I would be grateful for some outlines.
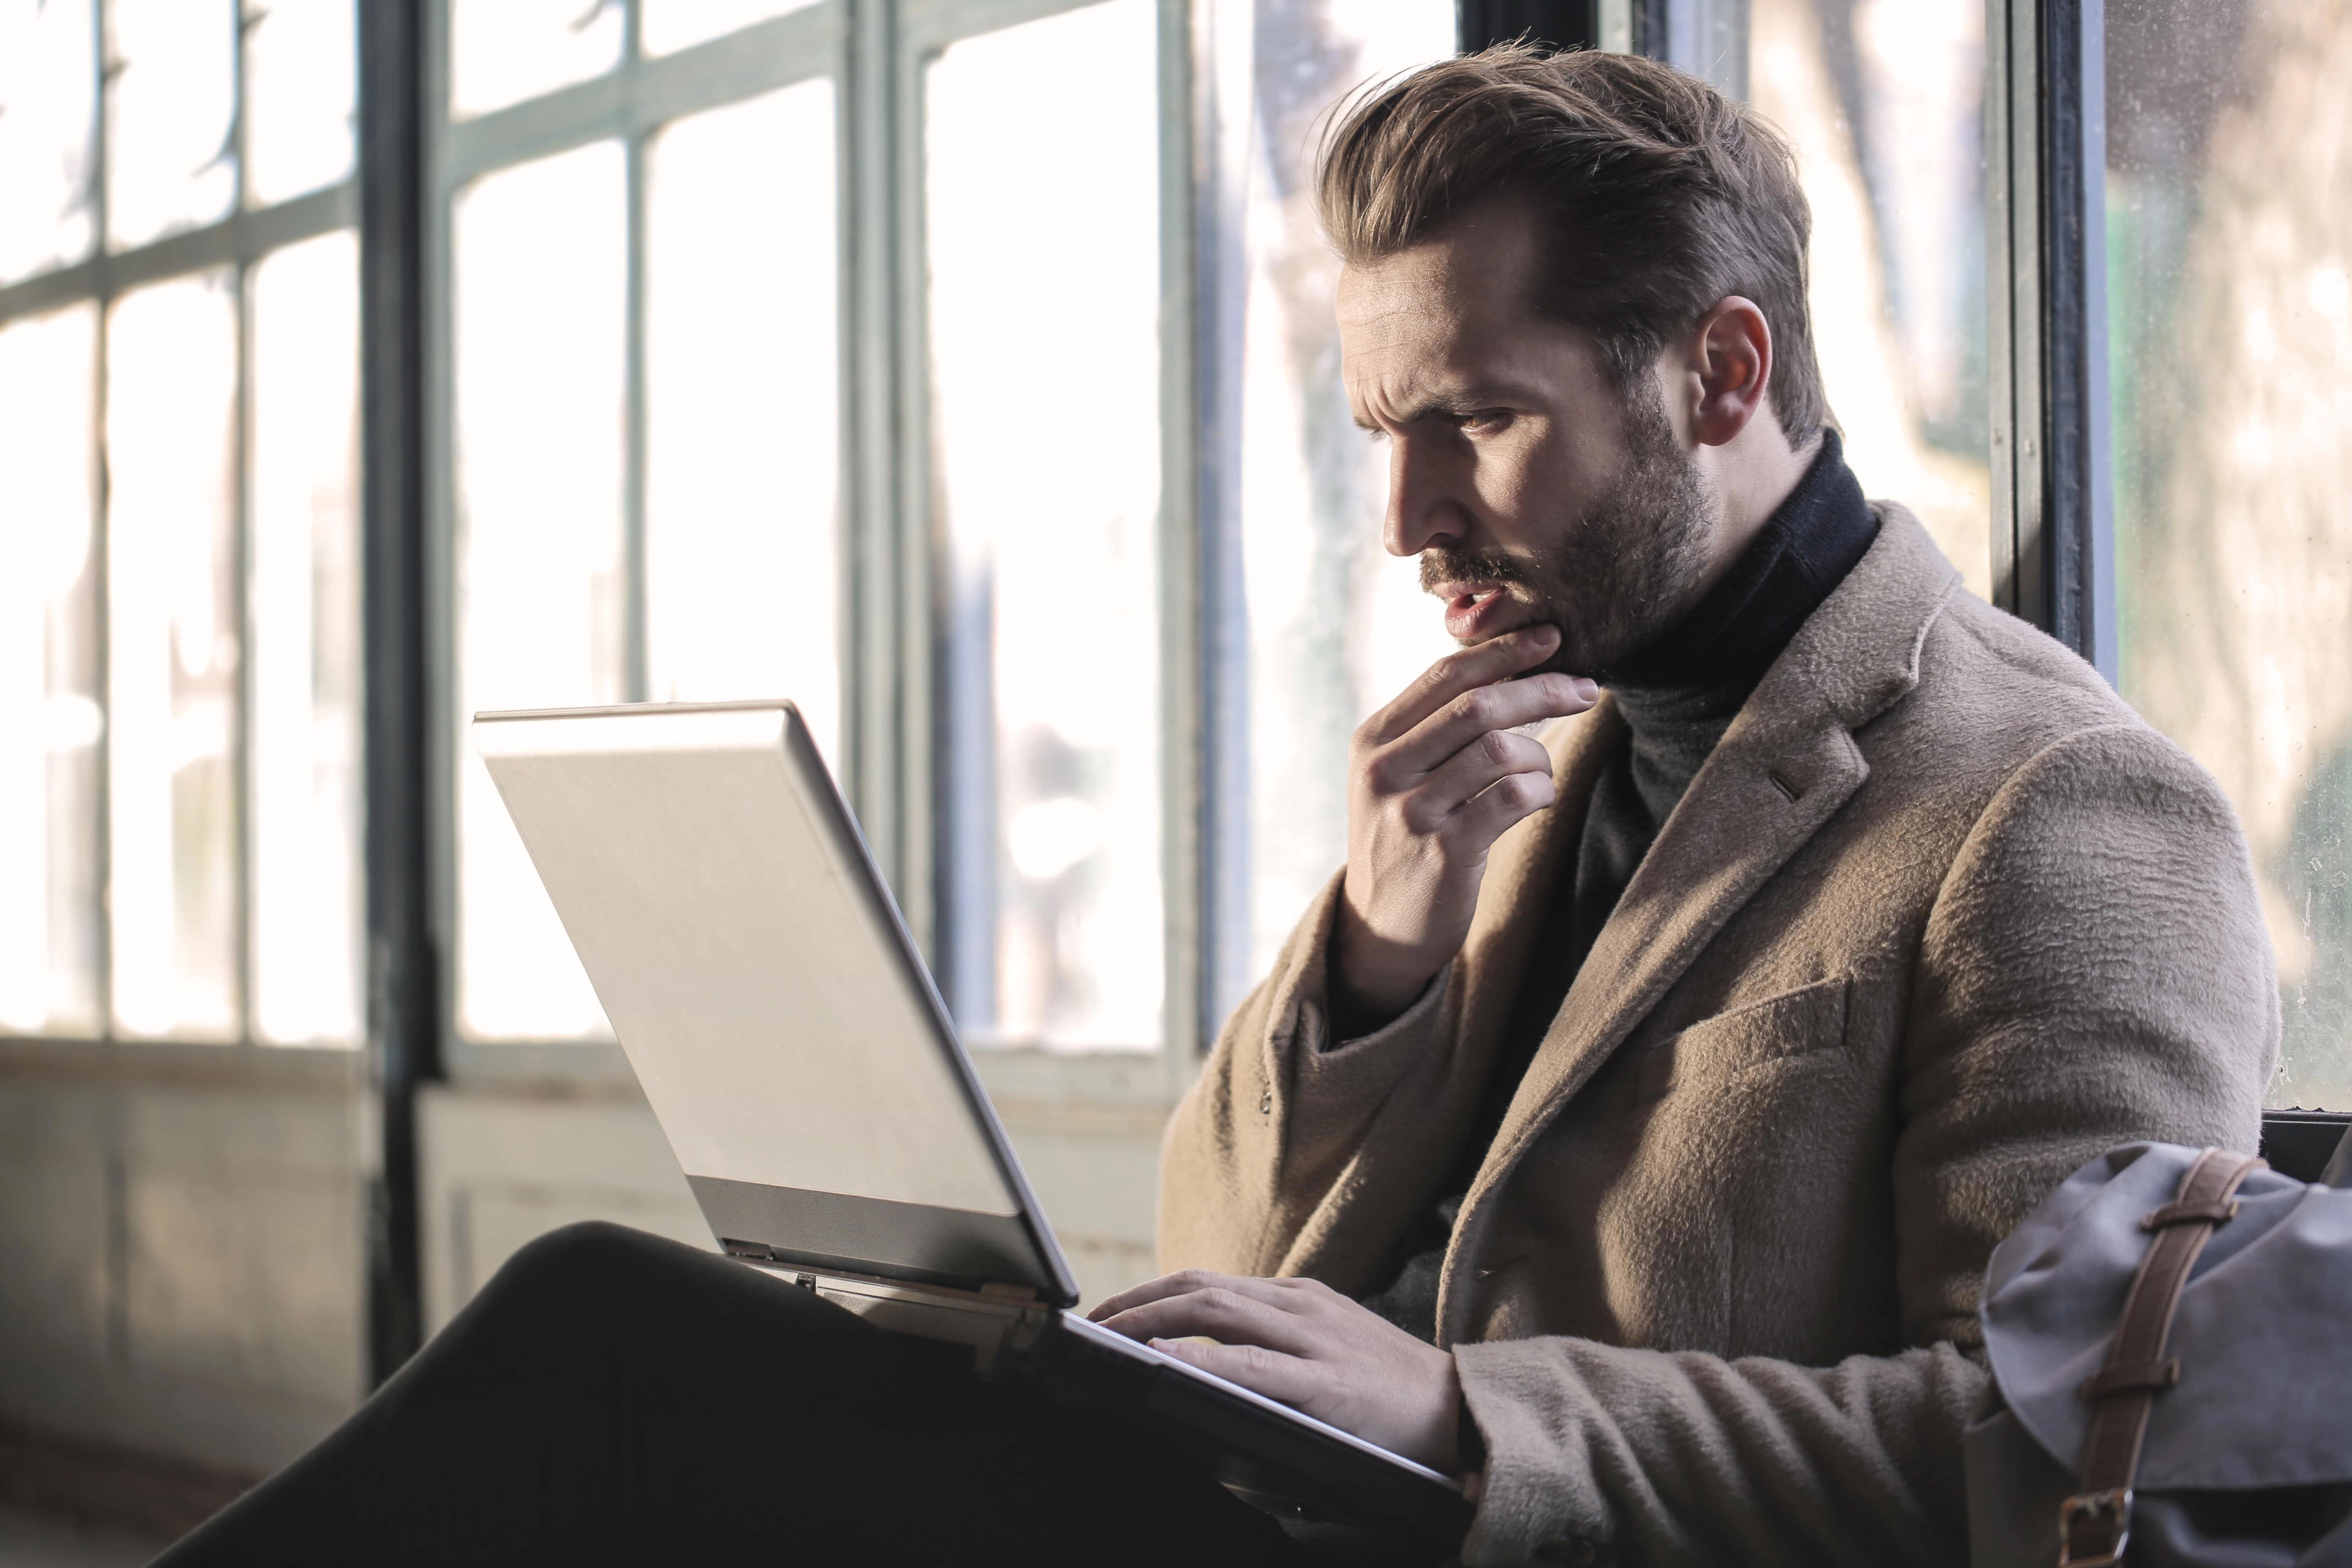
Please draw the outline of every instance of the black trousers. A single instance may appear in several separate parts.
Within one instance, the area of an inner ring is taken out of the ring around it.
[[[167,1568],[313,1564],[714,1564],[759,1561],[916,1564],[977,1563],[1296,1564],[1303,1556],[1270,1519],[1233,1498],[1197,1467],[1131,1433],[1105,1426],[974,1376],[967,1352],[887,1334],[810,1292],[734,1262],[617,1226],[587,1223],[542,1237],[511,1259],[467,1308],[334,1434],[164,1554]]]

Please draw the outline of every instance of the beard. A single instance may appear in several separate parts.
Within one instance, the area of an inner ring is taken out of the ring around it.
[[[1522,553],[1432,547],[1420,554],[1422,584],[1426,591],[1448,581],[1492,581],[1536,609],[1530,624],[1550,623],[1560,632],[1559,647],[1538,669],[1586,675],[1603,679],[1653,645],[1691,605],[1707,569],[1713,521],[1712,498],[1704,479],[1679,447],[1659,395],[1645,387],[1625,405],[1628,460],[1614,484],[1558,528],[1550,543]]]

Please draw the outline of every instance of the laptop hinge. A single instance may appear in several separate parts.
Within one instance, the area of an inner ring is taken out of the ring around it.
[[[904,1279],[812,1262],[803,1257],[762,1244],[731,1237],[719,1237],[725,1255],[780,1270],[789,1268],[796,1273],[796,1282],[811,1282],[818,1275],[945,1295],[974,1298],[1014,1307],[1044,1305],[1044,1299],[1034,1286],[1007,1281],[983,1281],[973,1287],[946,1284],[918,1279]]]

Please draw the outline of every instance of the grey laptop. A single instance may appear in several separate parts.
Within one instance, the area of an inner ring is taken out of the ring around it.
[[[1442,1551],[1458,1544],[1469,1510],[1452,1479],[1102,1328],[1070,1310],[1078,1294],[1069,1268],[903,921],[798,714],[788,701],[481,713],[474,739],[712,1231],[726,1251],[899,1332],[971,1344],[981,1369],[1139,1426],[1207,1462],[1225,1484],[1285,1519]]]

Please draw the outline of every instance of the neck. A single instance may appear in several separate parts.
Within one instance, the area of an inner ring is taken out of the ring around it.
[[[1839,443],[1826,435],[1814,443],[1814,458],[1740,553],[1676,623],[1603,679],[1622,694],[1633,689],[1716,689],[1735,710],[1798,628],[1860,559],[1877,532],[1877,521],[1842,458]]]
[[[1708,568],[1694,592],[1694,603],[1722,581],[1804,479],[1824,438],[1818,429],[1803,445],[1792,447],[1768,407],[1750,421],[1732,441],[1715,447],[1699,446],[1693,459],[1703,479],[1720,504]]]

